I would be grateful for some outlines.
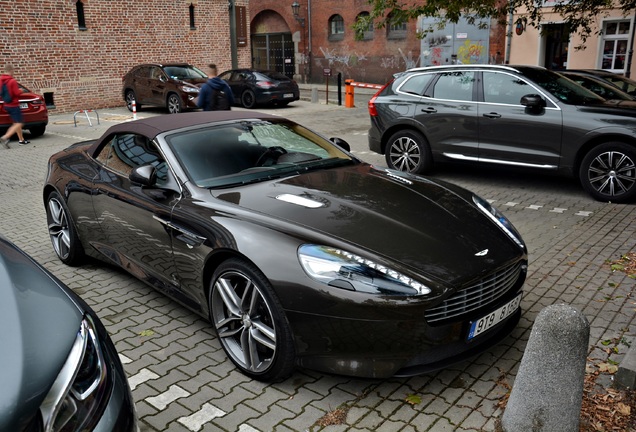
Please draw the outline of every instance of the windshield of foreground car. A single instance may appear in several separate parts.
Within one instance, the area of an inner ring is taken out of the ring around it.
[[[522,68],[521,70],[524,76],[528,78],[558,99],[561,102],[570,105],[581,105],[602,103],[606,100],[562,75],[549,70],[530,68]]]
[[[234,122],[222,125],[189,130],[170,135],[166,139],[190,180],[200,187],[216,188],[245,184],[293,175],[310,170],[329,168],[354,163],[354,159],[334,144],[304,127],[287,120],[275,121],[258,121]]]

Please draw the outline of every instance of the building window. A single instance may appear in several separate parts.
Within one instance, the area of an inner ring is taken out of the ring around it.
[[[344,21],[341,15],[333,15],[329,20],[329,40],[342,40],[344,37]]]
[[[630,20],[625,20],[621,21],[608,21],[603,24],[603,33],[601,67],[602,69],[614,72],[621,73],[625,72],[626,58],[628,48],[628,44],[630,32]]]
[[[365,40],[369,40],[373,39],[374,35],[374,26],[372,21],[370,21],[369,24],[363,33],[362,39]],[[368,13],[370,12],[362,12],[357,16],[356,20],[361,19],[369,19],[370,14]]]
[[[80,0],[76,1],[76,10],[77,14],[78,26],[79,30],[87,30],[85,22],[84,7],[84,3]]]
[[[400,23],[392,22],[394,21],[390,15],[388,21],[389,25],[387,25],[387,39],[405,39],[407,35],[407,22]]]
[[[191,30],[195,30],[196,29],[195,22],[195,7],[193,3],[192,2],[189,6],[189,16],[190,28]]]

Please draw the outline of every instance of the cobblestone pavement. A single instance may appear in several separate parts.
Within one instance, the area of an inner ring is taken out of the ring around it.
[[[589,365],[593,366],[610,359],[619,363],[636,333],[633,293],[636,281],[610,269],[608,262],[636,249],[636,206],[601,203],[591,200],[573,180],[527,173],[442,166],[434,175],[472,189],[499,207],[513,222],[527,241],[530,253],[530,269],[522,303],[523,315],[518,328],[502,343],[479,356],[439,372],[406,379],[363,380],[299,370],[283,383],[267,384],[253,381],[238,373],[225,356],[211,326],[206,321],[114,267],[98,264],[75,268],[64,266],[55,257],[48,237],[41,193],[48,156],[73,142],[97,137],[111,124],[132,119],[124,108],[99,110],[100,124],[91,114],[91,126],[83,115],[66,114],[53,115],[46,134],[21,147],[14,141],[10,150],[0,149],[0,233],[8,237],[81,295],[97,312],[111,334],[124,363],[137,407],[142,431],[374,431],[493,431],[501,411],[497,403],[512,383],[535,317],[542,308],[555,303],[569,303],[583,312],[591,324]],[[339,136],[351,143],[353,152],[363,159],[382,166],[383,157],[367,152],[366,137],[369,122],[365,107],[351,108],[300,101],[280,110],[263,110],[287,116],[329,136]],[[324,415],[342,413],[344,418],[338,425],[320,426],[319,421]],[[167,115],[160,111],[142,111],[138,116]]]

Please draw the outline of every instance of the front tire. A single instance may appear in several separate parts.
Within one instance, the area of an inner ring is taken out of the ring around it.
[[[80,241],[73,221],[69,211],[62,197],[56,192],[51,192],[48,196],[46,202],[46,208],[48,231],[55,253],[62,262],[70,266],[76,266],[82,264],[86,258],[85,253]]]
[[[256,98],[254,92],[251,90],[245,90],[241,96],[241,102],[244,108],[251,109],[255,107],[256,103]]]
[[[182,110],[182,103],[180,98],[177,94],[173,93],[172,93],[168,96],[167,101],[167,108],[169,112],[169,113],[173,114],[180,113]]]
[[[589,151],[583,159],[579,171],[579,178],[584,189],[597,200],[606,202],[623,203],[633,200],[636,196],[636,147],[620,142],[609,142],[598,146]]]
[[[286,378],[293,372],[295,364],[295,351],[290,329],[281,306],[268,280],[255,266],[240,259],[232,258],[221,264],[214,273],[210,288],[210,317],[215,328],[222,346],[228,357],[245,375],[260,381],[278,381]]]
[[[133,112],[133,102],[135,102],[135,108],[136,112],[141,110],[141,106],[136,99],[135,91],[131,90],[127,90],[125,94],[125,100],[127,108],[130,112]]]

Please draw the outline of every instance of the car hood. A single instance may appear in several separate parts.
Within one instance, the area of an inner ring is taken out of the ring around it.
[[[208,78],[190,78],[192,79],[187,79],[177,80],[180,82],[189,84],[193,85],[197,87],[200,87],[207,82]]]
[[[485,274],[504,264],[513,257],[520,257],[525,253],[471,202],[467,202],[468,192],[461,196],[453,191],[446,185],[421,177],[410,176],[394,171],[378,169],[366,164],[310,172],[288,178],[255,184],[230,192],[212,191],[217,198],[231,202],[251,211],[258,212],[273,218],[273,225],[282,221],[315,231],[384,257],[388,262],[406,265],[410,270],[447,283],[464,283],[460,276]]]
[[[578,109],[583,112],[587,112],[603,114],[609,114],[627,117],[636,117],[636,100],[606,100],[602,103],[586,105],[579,105]]]
[[[0,361],[0,430],[22,430],[23,423],[29,419],[38,409],[66,360],[79,329],[82,318],[82,314],[78,307],[52,278],[41,270],[37,264],[9,243],[0,238],[0,344],[1,348]]]

